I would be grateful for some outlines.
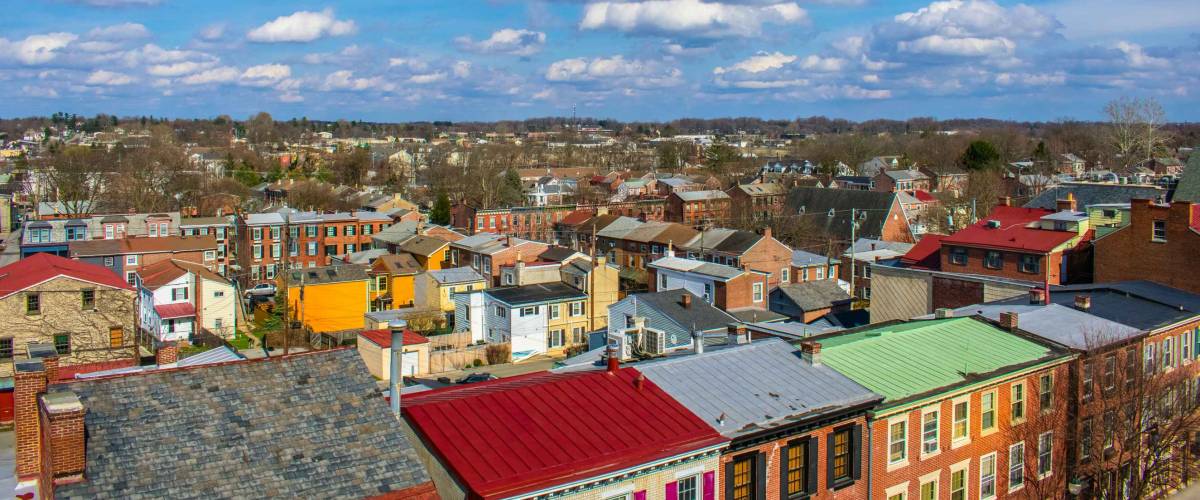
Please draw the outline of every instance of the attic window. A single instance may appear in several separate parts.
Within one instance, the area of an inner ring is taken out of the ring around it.
[[[805,206],[800,206],[798,210],[799,215],[800,214],[804,214],[806,210]]]
[[[833,208],[829,208],[827,216],[829,217],[833,217],[835,215],[835,211]]]
[[[860,220],[865,220],[867,216],[867,214],[864,210],[863,212],[860,212],[859,217]]]

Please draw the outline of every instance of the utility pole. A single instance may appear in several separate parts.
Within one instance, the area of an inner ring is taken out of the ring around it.
[[[851,247],[850,251],[851,255],[850,264],[851,271],[850,276],[850,292],[852,299],[856,297],[855,280],[855,276],[857,272],[857,264],[855,258],[855,248],[854,244],[856,239],[856,230],[857,224],[856,209],[852,207],[851,212],[850,224],[851,232]]]
[[[288,243],[290,226],[290,214],[284,213],[284,222],[281,234],[280,243],[281,281],[284,294],[283,319],[284,346],[283,355],[288,355],[290,346],[290,331],[291,319],[289,313],[288,307],[290,300],[288,267],[289,255]],[[299,300],[304,300],[301,296]]]

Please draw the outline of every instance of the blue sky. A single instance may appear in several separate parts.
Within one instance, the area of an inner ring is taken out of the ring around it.
[[[1051,120],[1060,118],[1099,119],[1104,102],[1122,95],[1154,97],[1163,102],[1172,121],[1200,120],[1200,5],[1193,0],[1063,0],[1021,3],[988,0],[908,1],[856,0],[748,0],[356,1],[34,0],[8,6],[6,28],[0,32],[0,83],[6,90],[0,117],[56,112],[198,117],[228,114],[241,119],[263,109],[278,118],[360,119],[384,121],[517,119],[534,116],[569,115],[575,105],[580,115],[628,120],[734,116],[777,118],[817,115],[857,119],[929,116]]]

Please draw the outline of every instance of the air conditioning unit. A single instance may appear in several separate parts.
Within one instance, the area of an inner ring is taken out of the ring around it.
[[[661,355],[665,353],[665,333],[660,331],[644,329],[641,340],[643,352],[655,355]]]

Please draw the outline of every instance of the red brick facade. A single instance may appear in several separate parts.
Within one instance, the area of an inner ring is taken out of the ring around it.
[[[785,464],[784,449],[789,446],[802,446],[812,440],[816,451],[808,458],[816,460],[815,488],[807,498],[825,500],[846,500],[867,498],[866,476],[867,458],[862,439],[865,435],[865,417],[859,416],[814,429],[808,432],[797,432],[781,438],[750,447],[738,447],[735,442],[732,451],[727,451],[721,458],[719,483],[722,487],[719,493],[724,499],[728,497],[732,469],[734,461],[750,456],[754,456],[755,467],[763,467],[762,482],[756,485],[765,488],[765,495],[757,497],[769,499],[789,498],[781,494]],[[860,444],[858,449],[852,449],[851,462],[857,462],[858,468],[852,467],[850,479],[836,484],[832,488],[828,480],[830,463],[828,459],[830,436],[835,430],[850,429],[857,426],[859,430]],[[853,470],[859,470],[857,478],[853,474]]]
[[[1124,228],[1100,238],[1094,242],[1095,250],[1095,282],[1109,282],[1127,280],[1150,280],[1194,293],[1200,293],[1200,281],[1189,273],[1178,271],[1196,266],[1196,257],[1200,255],[1200,207],[1184,202],[1173,203],[1169,207],[1155,204],[1147,200],[1133,200],[1131,204],[1130,224]],[[1165,241],[1161,238],[1155,238],[1155,222],[1165,229]]]
[[[666,200],[665,220],[693,226],[712,224],[716,227],[723,226],[732,216],[732,199],[718,191],[714,193],[715,197],[701,200],[683,200],[678,193],[672,193]]]
[[[239,220],[237,257],[242,268],[242,278],[252,285],[273,280],[283,270],[282,265],[286,257],[289,267],[297,268],[331,265],[333,257],[372,248],[372,236],[384,229],[390,224],[381,220],[360,221],[352,212],[351,217],[338,220],[306,220],[294,222],[286,226],[290,234],[284,235],[285,224],[247,225],[245,219]]]
[[[942,271],[990,276],[1032,282],[1048,282],[1052,285],[1062,284],[1062,252],[1053,252],[1048,254],[1034,253],[1019,253],[1015,251],[969,247],[957,245],[943,244],[940,258]],[[1021,270],[1021,255],[1036,255],[1038,266],[1038,272],[1025,272]],[[992,251],[1000,252],[1000,267],[992,267],[985,264],[986,255]],[[965,263],[955,263],[954,248],[966,249]]]

